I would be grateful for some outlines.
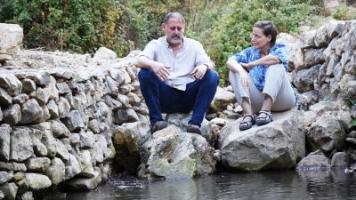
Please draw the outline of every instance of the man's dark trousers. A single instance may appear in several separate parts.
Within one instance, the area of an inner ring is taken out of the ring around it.
[[[141,91],[149,110],[149,114],[151,125],[158,121],[163,121],[161,112],[168,113],[188,113],[193,109],[192,119],[188,122],[200,126],[203,120],[205,113],[208,109],[215,95],[219,80],[217,73],[211,70],[208,70],[202,79],[187,84],[185,92],[171,87],[166,84],[157,77],[151,69],[141,69],[138,75]]]

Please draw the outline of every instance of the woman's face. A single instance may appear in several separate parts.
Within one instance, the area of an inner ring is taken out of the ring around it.
[[[255,48],[262,49],[268,47],[269,47],[271,39],[271,35],[267,36],[263,34],[263,30],[262,29],[257,27],[253,27],[251,39],[252,44]]]

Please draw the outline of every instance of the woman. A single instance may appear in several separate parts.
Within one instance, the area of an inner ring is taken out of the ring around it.
[[[244,116],[239,126],[240,130],[246,130],[252,127],[253,124],[262,125],[270,123],[273,119],[270,111],[283,111],[292,108],[296,103],[296,98],[286,73],[288,60],[285,51],[285,46],[281,44],[276,44],[277,30],[271,21],[259,21],[254,24],[252,31],[252,39],[251,37],[252,46],[230,57],[227,62],[227,66],[230,70],[229,79],[235,93],[237,100],[241,105],[244,111]],[[258,113],[257,117],[252,113]]]

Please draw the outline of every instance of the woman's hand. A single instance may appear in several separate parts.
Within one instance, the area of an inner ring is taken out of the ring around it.
[[[242,72],[239,72],[239,74],[242,86],[246,88],[249,88],[250,84],[250,77],[248,73],[249,72],[244,71],[240,71]]]
[[[253,65],[250,63],[240,63],[242,67],[248,71],[252,69]]]

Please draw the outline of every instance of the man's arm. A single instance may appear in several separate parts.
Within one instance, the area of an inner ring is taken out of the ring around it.
[[[142,55],[140,56],[138,56],[135,62],[135,66],[136,66],[140,68],[147,68],[152,70],[156,75],[159,79],[163,81],[168,80],[169,74],[168,67],[162,63],[152,60]]]
[[[200,42],[197,42],[197,47],[196,45],[197,50],[197,54],[196,63],[197,64],[191,73],[196,79],[202,79],[208,70],[210,70],[214,68],[214,64],[209,57],[205,51],[203,47]]]

